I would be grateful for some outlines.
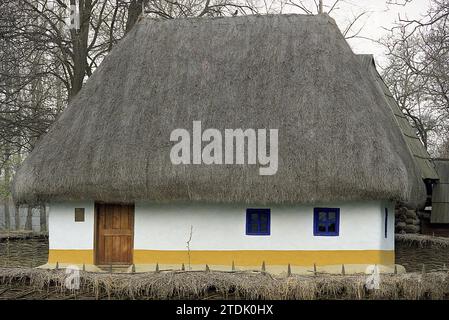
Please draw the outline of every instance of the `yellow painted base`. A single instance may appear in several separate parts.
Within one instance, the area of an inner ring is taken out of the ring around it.
[[[212,265],[231,265],[233,261],[236,266],[260,266],[264,261],[266,265],[285,265],[290,264],[293,266],[330,265],[353,264],[366,264],[393,265],[395,261],[394,250],[337,250],[307,251],[253,250],[211,251],[196,250],[189,252],[185,250],[181,251],[139,250],[134,250],[133,261],[134,264],[182,264],[203,265],[207,264]],[[49,250],[49,257],[48,262],[53,263],[94,264],[94,254],[93,250]]]
[[[52,264],[57,263],[84,264],[94,264],[94,250],[60,250],[50,249],[48,257],[48,263]]]
[[[134,264],[151,264],[155,263],[168,264],[187,264],[190,260],[190,264],[230,265],[234,261],[234,265],[245,266],[259,266],[264,262],[268,265],[285,265],[289,264],[298,266],[323,265],[350,264],[382,264],[389,265],[394,264],[395,257],[394,251],[372,250],[347,250],[325,251],[293,251],[257,250],[219,251],[180,251],[134,250]]]

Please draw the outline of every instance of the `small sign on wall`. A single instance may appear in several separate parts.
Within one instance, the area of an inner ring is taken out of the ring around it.
[[[75,208],[75,222],[84,222],[85,220],[85,208]]]

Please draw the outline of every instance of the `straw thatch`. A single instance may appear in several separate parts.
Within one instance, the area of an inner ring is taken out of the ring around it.
[[[67,276],[64,270],[46,270],[19,268],[0,268],[0,284],[15,288],[25,287],[24,291],[29,295],[23,297],[30,299],[30,291],[34,288],[42,292],[59,293],[59,296],[70,295],[75,298],[120,299],[193,299],[218,298],[278,300],[297,299],[309,300],[314,299],[449,299],[449,273],[445,271],[426,273],[411,273],[395,275],[381,275],[379,289],[370,289],[366,288],[367,275],[353,275],[349,276],[333,275],[305,276],[293,275],[289,277],[276,278],[266,273],[254,272],[173,272],[122,274],[93,273],[80,271],[80,290],[70,290],[65,287]],[[16,293],[12,298],[18,298]],[[42,299],[42,294],[37,296]]]
[[[352,52],[333,20],[327,16],[275,15],[218,18],[184,19],[169,21],[142,19],[106,58],[48,133],[36,146],[16,175],[13,190],[15,200],[20,203],[86,199],[112,202],[196,200],[218,202],[288,203],[346,200],[425,200],[424,188],[410,153],[383,94]],[[223,132],[225,128],[279,128],[279,170],[274,176],[260,176],[256,165],[172,165],[169,156],[171,147],[170,132],[177,128],[191,129],[193,120],[201,120],[204,128],[216,128]]]
[[[449,159],[435,159],[435,164],[440,177],[440,179],[433,189],[432,198],[432,204],[431,223],[449,223]]]
[[[403,135],[403,137],[406,142],[413,157],[422,179],[426,179],[435,180],[439,179],[438,173],[436,172],[434,164],[429,154],[420,140],[415,129],[414,130],[409,121],[400,108],[397,102],[380,75],[376,68],[374,58],[372,55],[364,54],[362,55],[358,55],[358,57],[363,66],[373,77],[377,83],[379,88],[383,93],[386,99],[386,103],[390,108]]]
[[[449,238],[445,237],[432,236],[428,235],[414,234],[396,234],[395,239],[396,243],[401,243],[406,244],[411,247],[428,248],[445,248],[449,247]]]

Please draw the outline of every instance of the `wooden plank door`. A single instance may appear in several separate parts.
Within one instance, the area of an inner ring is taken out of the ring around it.
[[[95,248],[96,252],[96,265],[127,265],[132,264],[134,217],[134,205],[101,204],[96,204],[96,244]]]

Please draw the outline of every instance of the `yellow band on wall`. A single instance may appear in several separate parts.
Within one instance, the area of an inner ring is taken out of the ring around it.
[[[230,265],[234,261],[235,265],[244,266],[256,266],[261,265],[264,260],[266,264],[273,265],[286,265],[309,266],[314,264],[321,265],[348,264],[394,264],[395,258],[394,251],[380,250],[351,250],[319,251],[286,251],[264,250],[239,250],[235,251],[190,251],[190,264]],[[187,264],[189,261],[189,253],[186,251],[169,251],[147,250],[134,250],[134,264],[153,264],[157,263],[164,264]]]
[[[70,250],[50,249],[48,257],[48,263],[61,263],[82,264],[94,264],[94,250]]]
[[[189,253],[185,250],[176,251],[164,250],[134,250],[133,259],[135,264],[188,264],[190,254],[190,264],[230,265],[234,261],[235,265],[244,266],[256,266],[261,265],[264,260],[267,265],[285,265],[289,264],[298,266],[323,265],[348,264],[380,264],[387,265],[394,264],[395,260],[395,255],[393,250],[331,250],[309,251],[304,250],[298,251],[262,250],[240,250],[224,251],[196,250]],[[94,264],[94,254],[93,250],[52,250],[49,250],[49,263],[53,263]]]

